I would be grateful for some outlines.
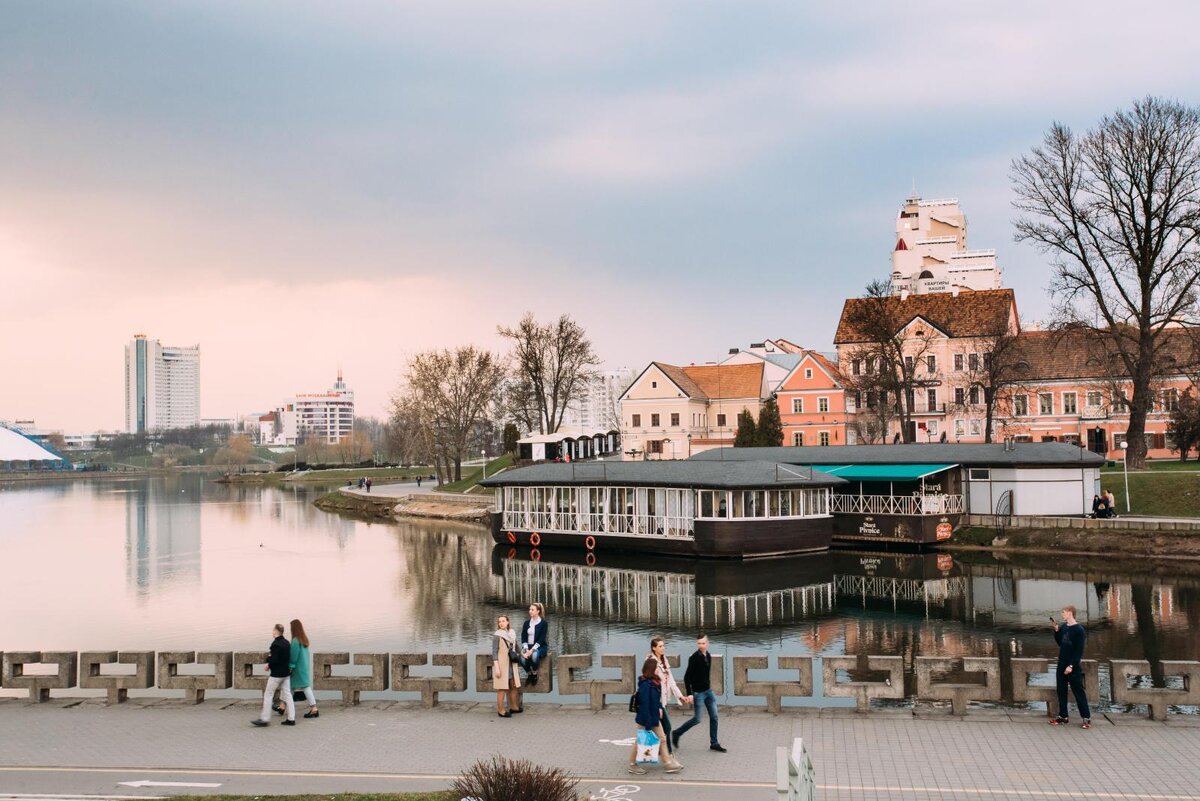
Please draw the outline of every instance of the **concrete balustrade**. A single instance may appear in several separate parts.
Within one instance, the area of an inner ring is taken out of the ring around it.
[[[523,677],[520,689],[523,694],[548,694],[554,691],[554,670],[553,655],[548,655],[539,662],[538,681],[537,685],[529,685]],[[480,653],[475,656],[475,691],[487,693],[496,691],[492,683],[493,678],[492,673],[493,660],[491,653]]]
[[[1000,701],[1000,683],[999,662],[998,658],[965,657],[960,660],[952,657],[916,657],[917,695],[918,700],[938,700],[951,702],[953,716],[965,715],[969,701]],[[968,673],[984,673],[984,684],[968,682],[936,682],[933,674],[949,672],[959,670]]]
[[[259,651],[255,652],[233,652],[233,688],[240,690],[255,690],[261,693],[265,691],[268,675],[265,670],[269,657],[269,651]],[[256,673],[256,667],[264,667],[264,672]]]
[[[78,673],[78,654],[74,652],[18,652],[3,652],[0,673],[0,685],[7,689],[28,689],[30,699],[40,703],[50,700],[50,691],[75,687]],[[25,674],[25,667],[34,664],[54,664],[57,669],[55,674]]]
[[[155,675],[154,671],[155,651],[111,651],[105,652],[93,651],[79,653],[80,670],[79,675],[79,687],[85,689],[102,689],[107,691],[107,703],[112,704],[124,703],[127,699],[129,689],[149,689],[155,685]],[[103,673],[103,666],[116,664],[136,666],[133,673]]]
[[[605,709],[608,694],[632,694],[636,689],[637,676],[640,675],[640,663],[634,655],[602,655],[600,665],[605,668],[618,668],[621,673],[618,679],[587,679],[575,678],[576,671],[590,669],[593,664],[592,654],[575,654],[558,657],[560,695],[573,695],[588,694],[591,709],[599,711]]]
[[[1167,721],[1169,705],[1200,705],[1200,662],[1180,661],[1163,661],[1161,664],[1166,677],[1182,677],[1183,688],[1129,686],[1129,678],[1150,677],[1150,666],[1147,661],[1131,660],[1112,660],[1112,702],[1123,704],[1144,704],[1148,706],[1150,720]]]
[[[157,685],[159,689],[184,690],[187,703],[198,704],[204,702],[206,690],[218,690],[231,688],[232,682],[232,653],[226,652],[167,651],[157,653]],[[180,665],[211,665],[214,671],[210,674],[182,674],[178,672]]]
[[[454,654],[438,653],[432,654],[432,665],[439,667],[451,667],[450,676],[424,677],[410,675],[410,668],[427,665],[430,655],[424,653],[401,653],[391,655],[392,689],[398,691],[420,691],[423,708],[432,708],[438,705],[440,692],[465,692],[467,688],[467,654],[463,653]]]
[[[904,699],[904,671],[903,658],[898,656],[861,656],[822,656],[823,693],[827,697],[852,697],[856,699],[856,710],[861,713],[870,712],[871,699]],[[857,680],[839,681],[837,674],[840,670],[883,672],[888,674],[885,679],[874,681]]]
[[[766,698],[768,712],[781,712],[783,697],[806,697],[812,695],[813,685],[812,657],[790,656],[778,656],[776,660],[778,669],[798,670],[798,678],[794,680],[776,681],[753,681],[748,677],[749,669],[768,669],[768,656],[733,656],[734,694],[740,697],[751,696],[762,696]]]
[[[389,655],[385,653],[355,653],[351,662],[351,655],[345,652],[331,653],[320,652],[312,654],[313,690],[328,690],[340,692],[343,703],[359,705],[362,691],[386,691],[389,686]],[[332,670],[336,665],[371,666],[371,674],[364,676],[353,676],[335,675]]]
[[[1030,684],[1030,677],[1036,674],[1048,674],[1053,682],[1056,670],[1056,661],[1050,659],[1018,658],[1012,660],[1012,697],[1014,702],[1046,702],[1048,714],[1056,715],[1058,710],[1056,685],[1052,683],[1048,686]],[[1082,667],[1084,674],[1084,689],[1090,704],[1101,701],[1099,679],[1098,662],[1094,660],[1083,660]],[[1075,699],[1068,689],[1069,702]]]

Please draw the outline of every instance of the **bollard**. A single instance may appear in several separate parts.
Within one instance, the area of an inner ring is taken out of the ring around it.
[[[1190,661],[1162,661],[1161,665],[1166,676],[1182,676],[1184,688],[1129,687],[1129,678],[1150,675],[1150,666],[1147,661],[1135,660],[1111,660],[1113,703],[1148,705],[1150,720],[1167,721],[1170,705],[1200,705],[1200,662]]]
[[[553,655],[546,655],[539,664],[539,682],[535,685],[530,685],[524,681],[519,689],[522,694],[545,694],[552,693],[554,688],[554,672]],[[488,653],[480,653],[475,656],[475,690],[482,693],[496,692],[492,682],[492,655]],[[513,669],[520,671],[519,667],[514,665]]]
[[[268,663],[269,652],[265,651],[255,652],[233,652],[233,688],[241,690],[255,690],[261,693],[265,691],[268,679],[267,675],[256,675],[254,671],[255,667],[260,665],[264,666]]]
[[[103,689],[107,691],[107,703],[111,705],[123,703],[127,700],[129,689],[147,689],[154,686],[154,663],[155,653],[151,651],[123,651],[95,652],[80,652],[79,687],[86,689]],[[131,674],[108,675],[101,672],[102,666],[111,664],[135,664],[135,672]]]
[[[577,679],[574,671],[587,669],[592,666],[592,654],[562,655],[558,661],[560,695],[588,694],[591,709],[598,711],[606,708],[606,694],[611,693],[621,693],[632,694],[636,689],[637,663],[634,655],[601,655],[601,666],[608,668],[619,668],[622,674],[616,679]]]
[[[767,703],[767,711],[777,713],[781,711],[783,697],[803,697],[812,695],[813,679],[812,657],[780,656],[776,658],[778,669],[798,670],[798,678],[793,680],[777,681],[751,681],[748,676],[749,669],[766,669],[768,665],[768,656],[733,656],[734,694],[739,697],[750,696],[765,696]]]
[[[213,689],[228,689],[232,684],[232,654],[228,652],[169,651],[157,653],[157,685],[159,689],[184,690],[187,703],[198,704],[204,702],[206,690]],[[177,668],[182,664],[201,664],[213,666],[213,673],[209,675],[180,675]]]
[[[417,691],[421,693],[422,705],[426,708],[432,708],[438,705],[440,692],[464,692],[467,688],[467,657],[466,653],[446,654],[432,654],[432,666],[451,667],[450,676],[426,677],[410,676],[410,667],[427,665],[430,655],[423,653],[400,653],[391,655],[392,689],[398,691]]]
[[[2,656],[2,670],[0,670],[0,684],[9,689],[29,689],[29,698],[40,703],[49,701],[51,689],[64,689],[75,687],[78,673],[78,654],[74,652],[5,652]],[[50,675],[26,675],[23,668],[30,664],[56,664],[58,673]]]
[[[1056,661],[1048,659],[1030,658],[1013,658],[1012,663],[1012,675],[1013,701],[1019,703],[1046,702],[1048,716],[1056,716],[1057,702],[1056,686],[1034,686],[1029,683],[1030,676],[1036,674],[1049,674],[1053,679],[1056,671]],[[1084,690],[1091,705],[1097,704],[1101,699],[1098,671],[1098,663],[1094,660],[1083,660],[1082,665],[1084,673]]]
[[[372,674],[367,676],[335,676],[332,671],[334,666],[351,664],[350,654],[343,652],[338,653],[313,653],[313,689],[340,691],[343,703],[359,705],[361,691],[386,691],[389,685],[389,659],[387,653],[359,653],[354,655],[352,664],[372,666]]]
[[[916,663],[918,700],[951,700],[952,714],[958,716],[965,715],[969,701],[1000,701],[999,659],[989,657],[965,657],[960,660],[953,657],[916,657]],[[985,684],[972,683],[934,682],[932,678],[934,671],[952,671],[958,665],[964,672],[984,672]]]
[[[822,658],[823,689],[825,697],[856,697],[856,710],[861,713],[869,712],[871,698],[904,699],[904,685],[903,658],[898,656],[859,656],[827,656]],[[854,681],[838,682],[837,670],[886,671],[889,677],[881,681]]]

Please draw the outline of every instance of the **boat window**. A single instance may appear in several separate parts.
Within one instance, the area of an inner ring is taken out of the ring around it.
[[[769,491],[768,495],[769,504],[768,517],[781,517],[780,504],[780,491]]]
[[[740,518],[744,516],[744,493],[740,491],[735,491],[729,494],[732,496],[732,508],[730,511],[730,516],[734,518]]]
[[[716,493],[718,501],[717,517],[724,518],[728,516],[727,500],[728,494],[722,491],[723,492]]]
[[[714,516],[713,492],[709,491],[702,491],[699,493],[700,499],[700,512],[699,517],[706,518],[710,518]]]
[[[783,517],[787,517],[792,515],[792,492],[787,490],[778,492],[779,500],[779,515]]]

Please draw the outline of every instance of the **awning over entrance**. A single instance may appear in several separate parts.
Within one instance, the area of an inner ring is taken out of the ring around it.
[[[954,464],[852,464],[848,465],[820,465],[816,467],[823,472],[851,481],[887,481],[891,482],[916,481],[958,466]]]

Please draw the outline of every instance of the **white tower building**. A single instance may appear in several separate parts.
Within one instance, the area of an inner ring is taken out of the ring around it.
[[[909,293],[916,294],[947,292],[953,289],[985,290],[1001,288],[1001,273],[994,250],[969,250],[967,246],[967,221],[957,198],[923,200],[914,192],[906,201],[896,220],[896,239],[892,254],[891,289],[893,294]]]
[[[198,425],[200,418],[200,350],[198,345],[190,347],[165,346],[138,333],[125,347],[125,430],[130,433],[147,432]]]

